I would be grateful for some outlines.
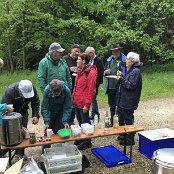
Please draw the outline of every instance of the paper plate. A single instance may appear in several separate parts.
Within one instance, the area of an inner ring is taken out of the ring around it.
[[[72,76],[77,76],[77,73],[72,73]]]
[[[58,135],[62,138],[69,138],[71,134],[71,131],[69,129],[63,128],[65,129],[61,129],[57,131]]]
[[[115,75],[109,75],[104,77],[108,78],[112,78],[116,79],[117,76]]]

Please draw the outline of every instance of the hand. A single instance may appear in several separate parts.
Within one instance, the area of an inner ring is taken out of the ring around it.
[[[77,67],[73,66],[74,67],[70,67],[70,71],[76,73],[77,71]]]
[[[121,77],[122,76],[116,76],[116,80],[119,80]]]
[[[70,127],[68,123],[65,123],[64,126],[65,128],[69,129]]]
[[[27,128],[23,127],[22,128],[22,133],[24,136],[25,138]]]
[[[46,133],[46,131],[49,127],[49,125],[45,125],[44,128],[44,133]]]
[[[111,73],[110,69],[106,69],[108,70],[105,70],[105,74],[108,75],[110,75],[110,71]]]
[[[34,124],[34,125],[38,123],[39,119],[37,117],[33,117],[32,120],[32,124]]]
[[[122,72],[118,70],[116,75],[119,76],[123,75],[122,74]]]
[[[7,112],[13,112],[14,111],[13,104],[9,104],[8,106],[7,104]]]
[[[83,112],[86,113],[88,112],[89,108],[85,106],[83,108]]]

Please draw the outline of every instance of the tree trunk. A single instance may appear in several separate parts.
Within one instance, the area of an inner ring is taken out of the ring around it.
[[[27,69],[26,68],[26,52],[25,43],[26,39],[25,32],[25,11],[23,11],[23,15],[22,19],[23,17],[22,22],[22,26],[23,32],[22,30],[23,40],[22,38],[23,44],[23,49],[22,47],[23,51],[23,60],[22,58],[23,62],[23,70]]]

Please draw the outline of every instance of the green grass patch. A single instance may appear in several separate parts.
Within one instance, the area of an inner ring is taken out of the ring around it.
[[[146,66],[142,68],[143,87],[142,91],[141,100],[145,100],[159,97],[174,96],[174,80],[173,76],[174,72],[174,64],[169,64],[171,65],[162,65]],[[5,71],[1,73],[0,84],[0,96],[2,96],[9,85],[15,82],[25,79],[31,80],[37,89],[40,98],[42,101],[42,95],[37,82],[37,71],[24,71],[16,72],[13,74],[11,74]],[[108,102],[107,95],[104,94],[104,88],[105,80],[104,78],[104,82],[101,86],[100,84],[99,93],[97,99],[99,104],[99,108],[108,106]]]

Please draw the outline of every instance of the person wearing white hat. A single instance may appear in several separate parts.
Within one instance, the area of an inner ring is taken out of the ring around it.
[[[39,112],[40,102],[36,89],[33,85],[31,81],[27,80],[22,80],[19,82],[17,82],[10,85],[6,90],[2,98],[2,103],[11,104],[13,104],[14,110],[14,112],[17,112],[21,114],[22,116],[22,120],[23,132],[25,136],[25,130],[27,129],[28,119],[29,113],[28,115],[29,104],[31,104],[32,112],[32,118],[31,120],[32,124],[37,124],[39,120]],[[19,152],[18,156],[20,156],[20,157],[24,156],[24,150],[19,150],[16,152]]]
[[[60,80],[65,82],[70,89],[71,89],[72,86],[72,82],[68,66],[66,62],[62,56],[62,54],[65,49],[63,49],[59,43],[55,42],[51,44],[49,48],[49,51],[41,61],[40,61],[38,69],[38,80],[39,86],[42,92],[43,93],[46,86],[54,79]]]

